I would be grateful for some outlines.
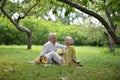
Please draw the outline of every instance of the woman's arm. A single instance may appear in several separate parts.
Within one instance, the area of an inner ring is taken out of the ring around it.
[[[75,66],[79,65],[77,63],[76,57],[76,54],[74,46],[70,46],[70,48],[71,60],[74,64]]]

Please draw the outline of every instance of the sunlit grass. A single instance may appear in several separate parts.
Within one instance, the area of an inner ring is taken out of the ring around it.
[[[85,66],[78,68],[77,68],[65,66],[55,65],[44,67],[46,66],[34,64],[29,64],[28,61],[32,60],[37,57],[42,49],[42,46],[37,46],[33,45],[31,50],[27,50],[26,47],[27,46],[14,46],[16,45],[10,46],[6,46],[2,45],[4,46],[0,46],[0,80],[60,80],[60,77],[66,77],[67,79],[68,80],[119,80],[120,78],[120,49],[118,48],[116,48],[116,52],[114,53],[115,55],[109,52],[109,49],[105,47],[99,47],[81,46],[76,46],[77,59]]]

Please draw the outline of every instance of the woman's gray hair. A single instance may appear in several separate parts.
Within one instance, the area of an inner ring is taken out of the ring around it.
[[[70,36],[68,36],[64,39],[68,39],[69,44],[72,45],[74,44],[74,41],[72,37]]]
[[[49,41],[52,36],[56,36],[56,34],[54,33],[49,33],[48,35],[48,39]]]

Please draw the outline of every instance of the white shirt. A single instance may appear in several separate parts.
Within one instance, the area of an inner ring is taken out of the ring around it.
[[[43,49],[40,55],[44,55],[52,51],[53,51],[57,52],[57,48],[59,48],[64,49],[65,47],[65,46],[58,43],[57,42],[54,44],[50,41],[49,41],[45,43],[43,47]]]

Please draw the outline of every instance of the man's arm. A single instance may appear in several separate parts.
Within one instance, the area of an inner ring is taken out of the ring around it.
[[[58,48],[65,49],[66,47],[67,46],[57,43],[56,44],[57,49]]]

